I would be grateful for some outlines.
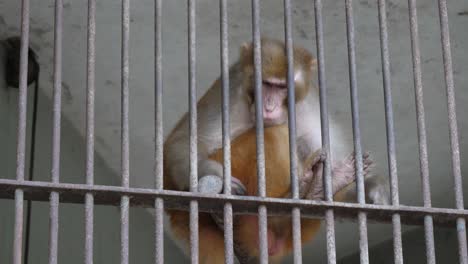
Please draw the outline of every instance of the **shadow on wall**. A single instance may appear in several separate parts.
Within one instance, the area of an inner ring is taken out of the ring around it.
[[[0,45],[0,123],[0,165],[1,171],[0,178],[15,179],[17,108],[18,90],[6,87],[4,75],[4,52]],[[59,263],[82,263],[84,254],[84,205],[78,204],[61,204],[59,214]],[[118,263],[120,259],[120,220],[119,208],[111,206],[95,206],[94,239],[94,262],[99,263]],[[69,120],[62,118],[61,135],[61,162],[60,181],[70,183],[85,183],[85,160],[86,150],[85,139]],[[52,129],[52,101],[40,90],[38,96],[38,102],[35,160],[34,180],[45,181],[50,181]],[[144,263],[149,262],[153,259],[154,239],[154,223],[152,215],[145,208],[132,208],[130,212],[130,262],[135,263]],[[32,202],[32,208],[29,253],[28,258],[30,263],[46,263],[48,259],[49,219],[49,204],[44,202]],[[0,259],[0,263],[12,263],[12,250],[14,215],[14,202],[10,200],[0,200]],[[103,158],[95,153],[95,184],[110,185],[119,185],[119,175],[107,166]],[[28,172],[30,152],[33,91],[33,84],[28,89],[28,122],[27,135],[26,172]],[[179,263],[184,262],[184,256],[178,253],[170,240],[166,238],[165,253],[172,263]]]
[[[436,228],[434,229],[435,245],[436,259],[438,263],[459,263],[457,249],[458,251],[457,234],[454,228]],[[404,263],[421,264],[427,263],[425,249],[424,228],[417,228],[415,230],[405,233],[403,237],[403,249]],[[374,263],[389,264],[394,263],[393,256],[393,243],[391,240],[378,244],[369,251],[369,262]],[[337,262],[340,264],[356,264],[360,263],[359,253],[357,253],[344,258]]]

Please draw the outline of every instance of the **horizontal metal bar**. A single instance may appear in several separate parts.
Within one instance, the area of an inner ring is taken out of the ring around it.
[[[200,201],[200,212],[221,213],[226,202],[231,203],[236,214],[257,214],[259,205],[268,206],[268,215],[288,215],[294,207],[300,208],[302,217],[313,218],[323,218],[324,212],[329,209],[335,210],[337,217],[355,221],[358,211],[366,212],[370,221],[391,222],[393,214],[399,214],[404,225],[424,225],[424,216],[428,215],[432,216],[436,225],[455,227],[457,218],[468,219],[468,209],[429,208],[413,206],[391,206],[364,204],[290,199],[247,196],[227,196],[223,194],[198,194],[187,192],[138,188],[126,188],[118,186],[89,185],[83,184],[56,183],[37,181],[20,181],[5,179],[0,179],[0,198],[13,199],[16,190],[20,189],[24,191],[25,200],[48,201],[50,192],[58,192],[60,196],[60,202],[67,203],[83,203],[87,192],[94,195],[95,204],[106,205],[120,205],[121,196],[129,196],[131,205],[143,207],[154,207],[154,198],[162,198],[165,202],[165,208],[169,209],[188,210],[190,200]]]

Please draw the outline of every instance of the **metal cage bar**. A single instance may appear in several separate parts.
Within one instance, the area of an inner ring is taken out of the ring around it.
[[[96,17],[96,0],[88,0],[88,12],[87,45],[87,80],[86,115],[86,184],[92,186],[94,183],[94,137],[95,115],[95,57]],[[85,264],[93,264],[94,225],[94,197],[92,193],[86,193],[85,200]]]
[[[257,164],[258,196],[262,197],[266,197],[265,163],[264,142],[263,110],[262,95],[262,71],[261,67],[262,63],[261,52],[260,21],[260,9],[259,0],[251,0],[252,10],[252,29],[254,64],[255,106],[256,148]],[[258,212],[259,240],[260,264],[268,264],[268,252],[267,229],[267,208],[263,205],[258,205]]]
[[[200,212],[222,212],[223,205],[227,202],[231,203],[236,214],[256,214],[258,210],[258,205],[261,204],[269,208],[268,214],[272,216],[290,214],[293,207],[300,207],[303,217],[312,218],[322,218],[326,210],[333,209],[340,218],[355,220],[357,211],[363,211],[367,213],[369,220],[381,222],[390,222],[393,214],[398,213],[401,217],[404,224],[409,225],[423,225],[425,215],[432,215],[435,225],[450,227],[455,227],[458,218],[468,219],[468,210],[464,209],[434,208],[428,208],[416,206],[408,206],[402,205],[398,206],[388,205],[356,204],[352,203],[304,200],[295,201],[291,199],[263,197],[212,195],[179,191],[147,189],[143,188],[126,188],[119,186],[56,183],[37,181],[21,181],[6,179],[0,179],[0,199],[14,199],[17,188],[23,190],[25,194],[24,198],[28,200],[43,201],[48,201],[50,192],[55,191],[60,192],[61,203],[77,203],[82,204],[86,193],[94,194],[95,204],[104,205],[120,205],[120,197],[126,195],[132,197],[130,205],[141,207],[153,207],[155,198],[161,198],[165,201],[165,205],[168,209],[189,210],[190,199],[200,202]]]
[[[163,131],[163,109],[162,98],[163,94],[162,73],[162,0],[155,0],[154,12],[155,22],[154,28],[155,30],[154,42],[155,56],[154,60],[155,66],[155,145],[155,186],[156,190],[162,190],[163,188]],[[160,264],[164,263],[164,213],[164,201],[160,198],[155,198],[155,209],[155,263]]]
[[[129,141],[129,84],[128,86],[129,78],[129,37],[130,15],[130,0],[122,0],[122,8],[121,57],[121,131],[121,173],[122,187],[128,188],[130,184],[130,173],[129,160],[130,156]],[[120,207],[121,211],[121,218],[120,216],[121,224],[121,264],[129,264],[129,203],[130,197],[125,195],[121,199]]]
[[[220,46],[222,95],[222,129],[223,151],[223,168],[224,190],[225,195],[231,195],[231,152],[230,121],[229,72],[229,61],[228,38],[228,23],[227,0],[221,0],[219,5],[220,19]],[[232,206],[229,202],[224,205],[224,232],[225,254],[225,264],[234,264],[233,225],[233,213]]]
[[[347,33],[348,58],[351,101],[352,122],[353,130],[353,140],[355,160],[356,177],[357,187],[357,199],[360,204],[365,204],[365,191],[363,171],[362,149],[361,140],[358,93],[358,89],[356,73],[355,42],[354,28],[353,9],[353,5],[352,0],[346,0],[345,5]],[[367,230],[367,215],[363,212],[358,212],[359,245],[360,251],[360,263],[364,264],[369,263]]]
[[[416,0],[408,0],[409,17],[413,67],[415,99],[417,120],[418,134],[419,155],[422,185],[422,191],[424,206],[427,207],[432,207],[431,198],[428,159],[426,130],[425,125],[425,116],[423,90],[422,77],[420,59],[420,50],[418,28],[417,11]],[[433,221],[432,217],[428,215],[424,220],[425,239],[426,249],[426,255],[427,263],[432,264],[436,264],[433,227]]]
[[[60,172],[60,150],[61,128],[61,99],[62,77],[62,49],[63,5],[62,0],[55,0],[55,14],[54,37],[54,77],[53,100],[53,120],[52,143],[52,163],[51,178],[52,182],[57,183],[59,182]],[[56,192],[50,192],[50,221],[49,254],[49,264],[57,264],[59,217],[59,194]]]
[[[386,126],[388,163],[390,175],[390,184],[392,205],[399,206],[399,200],[398,181],[395,142],[392,100],[392,90],[390,78],[390,67],[388,41],[388,36],[386,10],[386,4],[384,0],[378,0],[378,7],[379,29],[380,35],[381,57],[382,64],[383,82]],[[392,218],[394,249],[394,262],[397,264],[403,264],[403,256],[401,232],[401,220],[399,214],[394,214]]]
[[[188,51],[189,65],[189,105],[190,121],[189,125],[190,139],[190,192],[198,192],[198,163],[197,148],[198,144],[197,133],[197,104],[196,71],[196,0],[188,0],[188,39],[189,47]],[[191,264],[197,264],[199,260],[199,240],[198,229],[199,231],[198,222],[199,217],[198,210],[198,202],[194,200],[190,202],[190,244]]]
[[[294,68],[294,56],[293,47],[291,9],[291,0],[284,0],[284,21],[285,35],[284,37],[286,45],[287,65],[288,66],[287,71],[288,103],[288,122],[290,169],[292,197],[294,199],[299,199],[298,166],[298,162],[296,154],[297,153],[296,132],[296,114]],[[298,264],[302,263],[301,226],[301,216],[299,208],[293,208],[291,213],[292,217],[293,252],[294,263]]]
[[[458,129],[456,111],[454,86],[452,62],[450,47],[449,25],[448,18],[447,4],[445,0],[439,0],[439,14],[441,33],[441,39],[444,68],[444,74],[446,86],[449,128],[452,164],[452,170],[454,181],[454,187],[456,207],[458,209],[464,209],[462,177],[461,172],[460,155],[458,135]],[[461,218],[457,219],[457,226],[459,259],[460,263],[467,264],[468,262],[467,242],[466,233],[466,220]]]
[[[317,51],[318,75],[318,81],[320,98],[320,113],[321,125],[322,149],[326,154],[326,159],[324,163],[323,176],[324,192],[325,200],[329,202],[333,202],[333,195],[331,177],[331,162],[329,132],[328,112],[327,101],[327,92],[325,72],[324,45],[322,10],[322,0],[315,0],[314,2]],[[332,209],[328,209],[325,213],[327,252],[327,258],[328,264],[336,264],[335,228],[334,223],[334,213]]]
[[[25,160],[26,140],[27,98],[28,57],[29,33],[29,26],[30,4],[29,0],[22,0],[21,13],[21,47],[20,52],[19,85],[18,108],[17,141],[16,172],[16,180],[19,182],[24,182]],[[14,230],[13,253],[13,264],[22,264],[23,223],[24,203],[24,193],[22,189],[15,189],[15,221]]]

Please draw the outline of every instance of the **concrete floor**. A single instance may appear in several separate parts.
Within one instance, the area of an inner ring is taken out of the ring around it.
[[[120,2],[108,0],[97,1],[96,112],[96,184],[119,184],[120,154]],[[153,109],[154,105],[153,22],[153,0],[140,0],[131,2],[130,51],[130,103],[131,185],[138,187],[153,187]],[[454,201],[451,171],[445,91],[437,3],[433,1],[418,1],[418,8],[428,143],[433,205],[437,207],[454,207]],[[408,13],[406,1],[387,0],[392,82],[394,102],[397,155],[401,204],[421,205],[420,183]],[[66,182],[84,182],[84,153],[86,66],[86,1],[64,0],[63,101],[62,180]],[[361,123],[364,148],[373,152],[382,173],[387,173],[385,127],[380,50],[376,1],[361,0],[354,2]],[[163,44],[164,128],[166,135],[187,109],[187,26],[185,1],[163,1]],[[53,69],[53,1],[31,1],[31,45],[38,53],[41,66],[38,147],[36,178],[44,180],[49,179],[50,166],[51,108]],[[350,140],[351,124],[344,5],[343,1],[324,1],[325,59],[331,117],[344,124]],[[467,70],[468,58],[466,51],[468,44],[468,2],[461,0],[448,1],[462,166],[462,173],[466,174],[468,163],[462,162],[468,158],[468,122],[464,115],[468,110]],[[219,29],[218,0],[198,0],[197,5],[197,82],[200,96],[219,74]],[[83,247],[83,206],[63,205],[61,210],[60,249],[59,262],[81,263]],[[98,263],[113,263],[118,261],[118,212],[116,208],[99,207],[96,228],[97,240],[95,250]],[[149,262],[152,255],[152,216],[142,209],[134,209],[131,216],[131,260],[135,263]],[[251,38],[250,0],[238,0],[229,2],[230,61],[236,60],[239,44]],[[312,1],[296,0],[294,4],[293,17],[295,43],[301,44],[315,53],[314,11]],[[37,203],[33,210],[35,218],[32,234],[31,259],[44,263],[47,258],[47,229],[48,223],[46,204]],[[282,0],[262,1],[262,34],[270,37],[283,38]],[[19,34],[20,5],[17,0],[0,1],[0,38]],[[356,223],[337,223],[337,257],[349,256],[358,250]],[[8,151],[0,154],[10,158],[14,153],[14,131],[15,91],[2,91],[4,110],[14,116],[9,119],[5,141],[9,146]],[[323,229],[320,235],[303,253],[305,259],[323,263],[326,259]],[[391,238],[391,225],[373,224],[369,228],[369,242],[373,245]],[[166,249],[166,256],[173,263],[182,263],[183,259],[169,240]],[[12,218],[5,214],[0,214],[6,219],[0,227],[7,234]],[[0,257],[9,260],[11,250],[2,251]],[[13,177],[14,170],[9,170],[6,177]],[[14,168],[11,160],[3,166]],[[5,240],[3,244],[10,245],[6,235]],[[464,190],[468,186],[465,179]]]

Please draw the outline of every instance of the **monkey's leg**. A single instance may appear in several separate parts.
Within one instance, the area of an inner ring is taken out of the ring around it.
[[[224,254],[224,237],[222,232],[212,220],[209,214],[205,213],[199,213],[199,263],[204,264],[217,264],[224,263],[225,259]],[[170,223],[171,229],[175,237],[182,242],[186,251],[188,251],[190,247],[190,232],[189,227],[190,217],[188,212],[182,211],[168,210],[167,212],[170,218]]]
[[[231,181],[231,194],[236,195],[246,195],[247,193],[245,186],[236,178],[232,176]],[[238,261],[240,264],[244,264],[248,263],[249,257],[249,256],[242,251],[240,247],[234,243],[234,251]],[[224,229],[224,218],[223,213],[212,213],[211,216],[213,220],[219,228],[219,229],[222,233]],[[214,177],[218,178],[220,177],[212,176],[204,176],[205,180],[210,180],[210,179],[206,177]],[[210,182],[206,185],[211,184]],[[233,218],[235,218],[234,214]]]

